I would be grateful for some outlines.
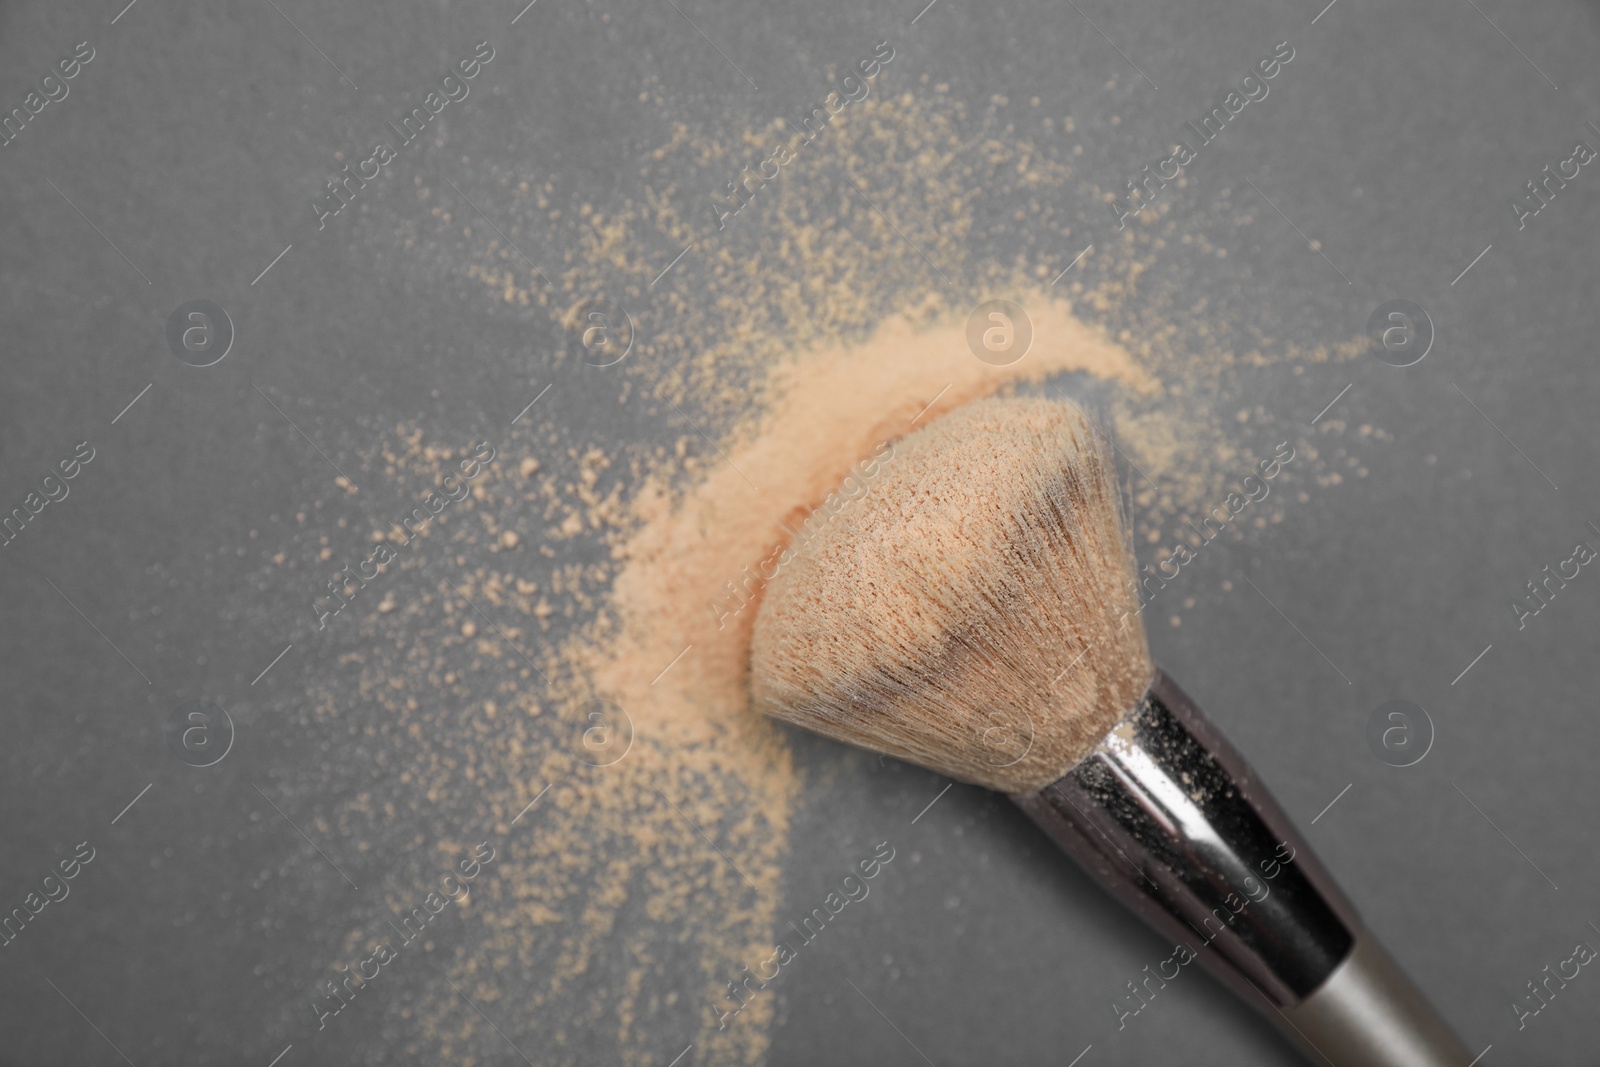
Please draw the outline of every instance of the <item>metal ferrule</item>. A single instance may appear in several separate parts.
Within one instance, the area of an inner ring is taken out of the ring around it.
[[[1159,670],[1145,698],[1118,723],[1085,759],[1043,790],[1012,799],[1091,875],[1171,942],[1187,946],[1200,964],[1259,1010],[1317,1063],[1465,1067],[1460,1045],[1380,947],[1366,934],[1353,909],[1239,753],[1222,737],[1171,679]]]

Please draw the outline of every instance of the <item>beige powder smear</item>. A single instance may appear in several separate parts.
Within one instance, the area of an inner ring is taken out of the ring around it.
[[[780,399],[683,500],[659,478],[641,494],[636,505],[646,524],[629,541],[624,553],[627,563],[613,584],[613,605],[621,630],[614,644],[589,652],[588,673],[607,694],[633,712],[641,734],[675,731],[679,740],[703,741],[708,733],[748,719],[744,694],[749,629],[754,612],[742,570],[769,555],[805,517],[877,443],[897,438],[957,405],[1019,381],[1036,382],[1065,371],[1086,371],[1133,388],[1148,388],[1149,381],[1121,350],[1056,307],[1041,306],[1036,317],[1037,340],[1028,357],[1006,368],[991,367],[976,360],[966,346],[963,322],[922,329],[894,318],[867,342],[791,360],[773,370]],[[723,705],[709,715],[701,700],[706,692],[718,692]],[[658,681],[650,668],[675,661]]]
[[[1019,381],[1036,381],[1067,370],[1088,371],[1138,388],[1146,380],[1121,351],[1063,313],[1052,309],[1040,317],[1038,342],[1031,357],[1003,369],[980,364],[966,348],[962,323],[920,330],[894,319],[869,341],[783,364],[774,373],[784,397],[719,465],[680,502],[659,482],[640,496],[647,523],[627,544],[626,565],[613,583],[613,607],[621,627],[615,642],[587,653],[590,675],[605,693],[631,710],[640,733],[686,743],[703,743],[721,734],[740,731],[750,718],[745,694],[749,633],[756,608],[744,568],[770,555],[802,520],[877,443],[896,438],[952,407]],[[751,766],[750,777],[764,779],[769,771]],[[672,667],[657,679],[651,666]]]

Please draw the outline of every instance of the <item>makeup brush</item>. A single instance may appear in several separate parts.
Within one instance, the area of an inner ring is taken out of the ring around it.
[[[1165,937],[1189,946],[1204,967],[1262,1013],[1314,1063],[1348,1067],[1468,1067],[1469,1054],[1370,933],[1244,760],[1150,658],[1135,594],[1135,571],[1113,461],[1085,416],[1067,404],[1021,398],[980,400],[898,441],[854,499],[830,513],[784,554],[764,591],[752,640],[752,690],[758,710],[832,738],[900,757],[956,779],[1004,792],[1093,877]]]

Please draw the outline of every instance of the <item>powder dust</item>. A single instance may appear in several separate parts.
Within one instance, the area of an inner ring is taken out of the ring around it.
[[[1096,326],[1157,384],[1155,391],[1103,391],[1079,382],[1125,454],[1142,472],[1132,482],[1141,545],[1153,534],[1164,547],[1226,493],[1226,485],[1284,438],[1305,434],[1310,412],[1240,410],[1235,400],[1253,375],[1301,377],[1310,367],[1362,358],[1369,343],[1361,334],[1334,340],[1301,338],[1295,309],[1266,306],[1244,286],[1196,297],[1195,276],[1225,268],[1227,249],[1261,214],[1224,187],[1211,202],[1184,202],[1187,177],[1122,231],[1108,229],[1109,192],[1075,173],[1086,131],[1029,103],[997,95],[977,105],[950,97],[948,85],[890,66],[880,81],[891,90],[854,105],[807,146],[782,117],[732,138],[717,125],[664,121],[671,134],[641,152],[640,199],[598,206],[574,190],[569,204],[553,178],[536,183],[518,161],[476,160],[520,221],[506,231],[516,248],[418,179],[417,196],[453,234],[407,226],[401,238],[482,284],[490,298],[554,322],[585,301],[601,295],[626,307],[637,325],[634,355],[615,370],[623,404],[643,396],[691,409],[698,427],[716,437],[768,403],[781,382],[766,371],[790,353],[828,349],[842,340],[861,340],[898,315],[918,325],[963,317],[986,298],[1007,296],[1035,315],[1065,313]],[[718,231],[707,196],[782,141],[796,146],[797,161]],[[1385,439],[1370,426],[1355,447],[1318,448],[1347,427],[1323,422],[1299,452],[1316,478],[1362,473],[1359,446]],[[533,271],[523,258],[521,238],[562,255],[562,270]],[[1115,105],[1087,102],[1083,110],[1113,115]],[[1265,523],[1282,518],[1277,502],[1263,512]],[[671,115],[671,102],[648,92],[651,102]],[[688,254],[657,281],[659,272],[685,248]],[[693,457],[680,469],[691,478],[701,473]],[[916,90],[894,90],[910,75]]]
[[[1072,397],[1115,436],[1128,464],[1140,547],[1169,539],[1286,435],[1303,448],[1302,489],[1360,468],[1359,454],[1283,429],[1304,415],[1239,406],[1241,374],[1286,374],[1360,354],[1360,344],[1307,345],[1241,295],[1194,307],[1181,278],[1222,251],[1213,229],[1248,225],[1227,202],[1190,206],[1208,225],[1179,225],[1168,201],[1065,271],[1105,212],[1105,194],[1075,175],[1072,124],[1000,98],[971,108],[903,63],[887,69],[874,96],[853,106],[722,231],[704,198],[787,133],[783,121],[685,124],[665,90],[645,91],[670,134],[640,149],[631,192],[597,204],[520,158],[466,159],[514,248],[449,191],[414,179],[423,217],[394,234],[396,269],[468,281],[486,315],[552,338],[573,306],[600,297],[625,307],[636,326],[634,351],[615,367],[586,367],[566,339],[551,339],[530,376],[523,356],[481,354],[478,377],[554,391],[497,446],[502,454],[463,502],[339,619],[339,673],[314,676],[305,723],[335,733],[353,707],[364,771],[308,767],[288,786],[346,794],[321,827],[375,853],[412,857],[382,887],[393,910],[410,908],[431,854],[453,855],[464,834],[504,847],[442,951],[447,975],[505,1035],[497,1033],[446,984],[381,1002],[410,1059],[472,1064],[503,1061],[507,1038],[545,1063],[664,1064],[692,1041],[694,1064],[756,1064],[767,1054],[776,997],[758,997],[722,1032],[711,1007],[744,963],[769,954],[781,917],[789,821],[805,790],[781,730],[748,710],[746,658],[754,605],[731,611],[728,584],[768,553],[872,446],[979,396],[1018,389]],[[452,428],[404,423],[363,465],[398,500],[432,489],[465,447]],[[996,295],[1026,307],[1036,338],[1022,361],[1000,369],[975,360],[964,339],[969,310]],[[276,559],[272,581],[321,583],[361,549],[367,530],[326,528],[302,515],[297,540]],[[562,391],[611,389],[616,417],[578,422],[560,407]],[[373,924],[352,917],[344,943],[361,946]],[[400,537],[372,515],[370,538]],[[1343,440],[1336,413],[1317,434]]]

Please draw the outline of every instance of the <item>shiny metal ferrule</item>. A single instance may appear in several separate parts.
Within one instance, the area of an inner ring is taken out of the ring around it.
[[[1159,670],[1146,696],[1070,772],[1036,792],[1012,799],[1094,878],[1171,942],[1186,945],[1207,970],[1260,1011],[1316,1062],[1465,1066],[1461,1047],[1381,948],[1365,932],[1354,910],[1243,758],[1170,679]]]

